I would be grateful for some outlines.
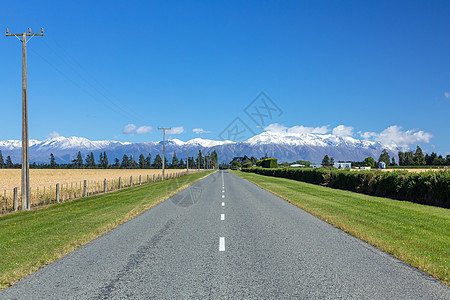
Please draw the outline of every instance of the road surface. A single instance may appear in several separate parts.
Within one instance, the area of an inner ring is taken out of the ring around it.
[[[423,273],[314,217],[298,208],[231,173],[219,171],[198,182],[182,192],[28,277],[0,293],[0,299],[120,299],[126,298],[163,299],[276,299],[450,299],[450,289]]]

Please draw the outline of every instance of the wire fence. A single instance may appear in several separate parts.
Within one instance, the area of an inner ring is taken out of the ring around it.
[[[33,187],[30,190],[30,208],[38,208],[57,203],[65,202],[90,196],[114,191],[135,186],[157,182],[162,180],[161,174],[144,175],[125,177],[119,177],[114,179],[92,180],[86,180],[68,183]],[[21,189],[17,187],[12,189],[4,189],[0,196],[1,204],[1,215],[5,214],[23,210],[22,209]],[[188,175],[187,171],[182,171],[165,174],[165,179],[173,179]],[[188,172],[191,174],[201,172],[201,170],[193,170]]]

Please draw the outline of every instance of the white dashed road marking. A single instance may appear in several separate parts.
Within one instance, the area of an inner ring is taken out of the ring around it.
[[[221,214],[221,221],[224,221],[225,219],[225,214]]]
[[[220,237],[219,244],[219,251],[225,251],[225,239],[224,237]]]

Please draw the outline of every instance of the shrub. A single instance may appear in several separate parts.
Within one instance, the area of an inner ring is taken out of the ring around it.
[[[269,158],[262,160],[261,166],[264,168],[277,168],[278,166],[277,159],[275,158]]]
[[[243,163],[242,168],[251,168],[252,167],[252,163],[250,162],[244,164]]]

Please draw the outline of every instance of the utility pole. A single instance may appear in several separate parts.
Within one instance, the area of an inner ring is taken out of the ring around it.
[[[165,178],[165,174],[164,176],[165,172],[165,131],[167,130],[171,130],[171,128],[158,128],[158,130],[163,130],[163,151],[162,168],[162,180],[166,179]]]
[[[189,174],[189,162],[188,149],[188,145],[186,145],[187,147],[187,174]]]
[[[6,28],[6,36],[15,36],[18,40],[22,42],[22,113],[22,167],[21,186],[21,190],[22,210],[30,210],[31,204],[30,192],[29,179],[29,149],[28,126],[28,112],[27,89],[27,75],[26,52],[26,44],[35,36],[43,36],[45,31],[41,27],[41,33],[31,33],[31,29],[29,27],[27,33],[10,34],[8,28]],[[27,36],[31,37],[27,41]]]

